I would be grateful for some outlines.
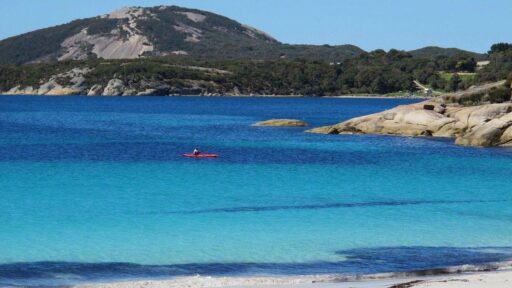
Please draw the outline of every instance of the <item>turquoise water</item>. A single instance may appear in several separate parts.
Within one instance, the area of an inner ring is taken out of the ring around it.
[[[464,264],[477,264],[508,259],[512,254],[512,190],[510,186],[512,149],[483,149],[454,146],[451,140],[362,135],[318,135],[303,133],[305,128],[258,128],[248,126],[257,121],[280,117],[304,119],[315,127],[415,101],[386,99],[251,98],[137,97],[91,98],[1,97],[0,105],[0,283],[35,283],[45,281],[55,283],[93,279],[208,274],[301,274],[334,273],[357,274],[392,271],[406,271]],[[219,159],[188,159],[180,155],[195,148],[221,155]]]

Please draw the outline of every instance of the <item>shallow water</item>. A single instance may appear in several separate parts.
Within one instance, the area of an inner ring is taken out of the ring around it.
[[[512,149],[482,149],[454,146],[452,140],[362,135],[318,135],[303,133],[305,128],[249,127],[254,122],[271,118],[300,118],[316,127],[418,100],[374,99],[144,97],[89,98],[85,97],[0,97],[0,284],[63,283],[93,279],[187,275],[307,274],[330,273],[357,274],[394,271],[406,271],[465,264],[476,264],[509,259],[512,253],[512,190],[510,186]],[[216,159],[188,159],[180,155],[195,148],[221,155]]]

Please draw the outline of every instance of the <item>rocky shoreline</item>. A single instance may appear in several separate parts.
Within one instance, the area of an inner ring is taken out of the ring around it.
[[[467,90],[443,95],[431,100],[409,105],[403,105],[381,112],[348,120],[338,124],[311,129],[307,132],[327,134],[371,134],[413,136],[446,137],[455,139],[455,143],[459,145],[484,147],[495,146],[512,146],[512,103],[484,103],[493,89],[511,84],[500,81],[471,88]],[[460,103],[469,103],[470,100],[477,101],[477,105],[468,106]]]
[[[242,96],[237,88],[232,91],[218,91],[218,93],[209,91],[199,85],[181,86],[171,86],[162,82],[133,83],[129,83],[117,78],[112,79],[105,85],[100,84],[86,85],[81,69],[76,68],[71,71],[74,73],[68,85],[63,85],[58,83],[58,79],[62,77],[63,74],[52,76],[48,82],[38,86],[16,86],[5,92],[0,92],[0,95],[29,95],[52,96],[70,96],[74,95],[85,96],[179,96],[184,95],[207,96],[219,96],[223,95],[230,96]]]
[[[67,72],[51,76],[49,80],[40,85],[28,86],[16,86],[6,91],[0,91],[0,95],[27,95],[50,96],[211,96],[209,97],[222,96],[253,97],[285,97],[289,98],[312,97],[308,95],[290,94],[284,95],[253,93],[247,93],[246,89],[242,89],[235,87],[230,90],[218,89],[214,91],[207,89],[201,85],[202,83],[191,83],[187,86],[172,86],[162,82],[154,81],[143,81],[135,83],[129,83],[117,78],[112,78],[105,84],[88,84],[84,75],[91,71],[87,68],[75,68]],[[424,99],[416,95],[409,96],[404,94],[403,96],[369,95],[351,95],[329,96],[316,96],[327,98],[376,98],[389,99],[393,98],[400,99]],[[59,83],[62,78],[68,78],[66,86]]]

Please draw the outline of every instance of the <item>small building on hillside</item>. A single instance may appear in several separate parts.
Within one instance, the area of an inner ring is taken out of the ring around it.
[[[480,70],[481,69],[490,63],[490,61],[488,60],[484,60],[486,61],[478,61],[477,63],[476,70]]]

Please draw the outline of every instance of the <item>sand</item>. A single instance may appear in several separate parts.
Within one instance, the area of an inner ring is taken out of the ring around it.
[[[483,272],[467,274],[455,274],[442,276],[426,277],[394,278],[373,280],[342,282],[336,282],[337,278],[333,276],[266,277],[205,277],[201,276],[191,277],[182,277],[166,280],[148,280],[77,285],[76,288],[174,288],[180,287],[195,288],[223,287],[236,288],[353,288],[450,288],[512,288],[512,270],[504,270],[506,271]]]
[[[492,272],[475,274],[465,275],[456,275],[447,277],[443,277],[439,279],[433,279],[424,281],[409,287],[418,288],[491,288],[508,288],[512,287],[512,271],[504,271],[500,272]]]

